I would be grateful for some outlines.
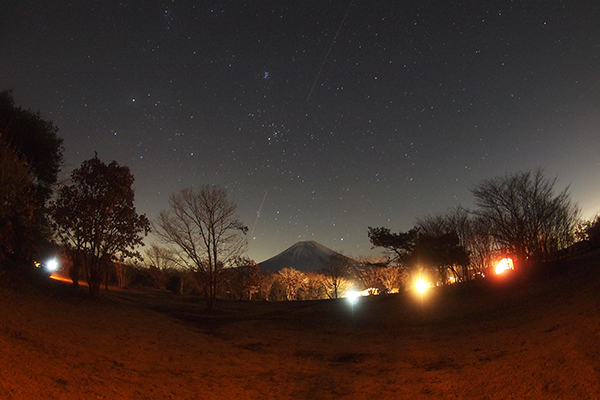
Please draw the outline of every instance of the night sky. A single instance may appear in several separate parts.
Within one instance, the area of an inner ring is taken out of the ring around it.
[[[471,208],[474,199],[468,190],[483,179],[542,166],[548,178],[558,177],[557,190],[570,186],[573,200],[579,204],[586,219],[600,211],[600,1],[495,1],[458,3],[450,1],[205,1],[9,1],[0,6],[0,89],[12,89],[17,104],[36,110],[57,125],[65,147],[64,177],[97,151],[101,160],[129,166],[135,175],[136,208],[151,219],[168,206],[168,197],[183,188],[210,182],[225,186],[249,232],[249,256],[259,263],[301,240],[313,240],[350,256],[380,254],[370,248],[366,227],[385,226],[395,231],[411,229],[417,217],[444,212],[460,204]]]

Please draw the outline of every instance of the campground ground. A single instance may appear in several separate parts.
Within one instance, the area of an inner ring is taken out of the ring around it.
[[[84,287],[75,293],[67,283],[46,281],[34,284],[3,279],[0,283],[0,399],[370,399],[375,398],[432,399],[600,399],[600,250],[573,257],[546,273],[518,278],[496,285],[483,281],[474,284],[430,290],[422,300],[409,294],[364,297],[353,307],[345,300],[293,302],[219,302],[215,311],[208,311],[199,299],[138,289],[102,291],[99,300],[88,299]]]

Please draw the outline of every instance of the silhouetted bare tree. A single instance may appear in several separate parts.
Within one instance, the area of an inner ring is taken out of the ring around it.
[[[383,286],[387,291],[391,291],[398,288],[402,285],[403,281],[407,274],[406,270],[394,265],[389,265],[380,267],[379,274],[379,280]]]
[[[325,286],[326,279],[324,275],[316,272],[306,272],[307,282],[305,286],[302,291],[304,300],[313,300],[324,299],[329,298],[327,291],[326,284]],[[344,280],[339,282],[339,286],[340,293],[343,293],[345,291]]]
[[[383,260],[380,258],[369,258],[361,257],[357,259],[353,269],[354,276],[360,281],[363,289],[379,289],[381,282],[381,271],[383,267],[387,267],[389,264],[389,260]]]
[[[271,291],[278,278],[278,274],[272,272],[268,272],[262,275],[259,290],[260,298],[264,300],[270,300]]]
[[[352,272],[353,260],[340,254],[335,254],[326,259],[322,260],[323,267],[322,267],[321,272],[325,278],[324,283],[326,287],[328,296],[331,298],[337,299],[342,294],[340,291],[340,287],[350,276]]]
[[[214,308],[221,277],[224,270],[232,266],[234,261],[242,255],[246,248],[246,237],[247,227],[243,225],[236,213],[236,205],[228,200],[225,189],[217,186],[202,185],[196,193],[192,188],[184,189],[170,198],[170,210],[162,211],[155,223],[157,233],[164,243],[172,245],[177,249],[176,253],[180,260],[180,264],[194,271],[205,294],[208,308]]]
[[[496,241],[523,263],[535,260],[542,260],[552,253],[568,246],[573,243],[579,218],[579,208],[571,203],[568,187],[558,194],[553,193],[556,179],[549,180],[544,177],[542,169],[512,174],[483,181],[472,190],[479,208],[475,210],[475,214],[490,227],[490,231]]]
[[[285,287],[286,297],[288,301],[292,300],[296,300],[298,291],[302,288],[308,283],[308,279],[304,273],[293,268],[282,268],[278,273],[284,287]]]
[[[119,288],[124,288],[128,286],[131,275],[130,269],[134,267],[126,264],[126,263],[118,261],[111,262],[112,263],[115,274],[117,280],[117,284]],[[108,270],[107,272],[107,277],[105,283],[108,286]]]
[[[470,218],[468,240],[467,244],[470,254],[470,263],[474,276],[483,276],[486,269],[491,267],[500,249],[491,232],[491,228],[486,221],[475,216]]]
[[[145,253],[146,257],[147,270],[148,274],[155,283],[159,290],[165,290],[167,281],[169,277],[176,265],[174,251],[168,248],[160,246],[157,244],[153,243]]]

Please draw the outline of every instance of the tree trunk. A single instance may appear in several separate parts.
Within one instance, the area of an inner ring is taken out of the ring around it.
[[[77,256],[74,256],[72,265],[69,271],[69,275],[72,280],[73,286],[73,288],[77,290],[79,287],[80,270],[80,266],[79,261]]]

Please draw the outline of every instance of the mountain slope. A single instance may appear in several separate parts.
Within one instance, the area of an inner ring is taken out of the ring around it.
[[[322,268],[322,261],[327,259],[333,255],[342,255],[314,241],[302,241],[297,243],[275,256],[258,264],[260,265],[261,271],[266,272],[270,271],[275,272],[287,267],[290,267],[305,272],[316,271]]]

